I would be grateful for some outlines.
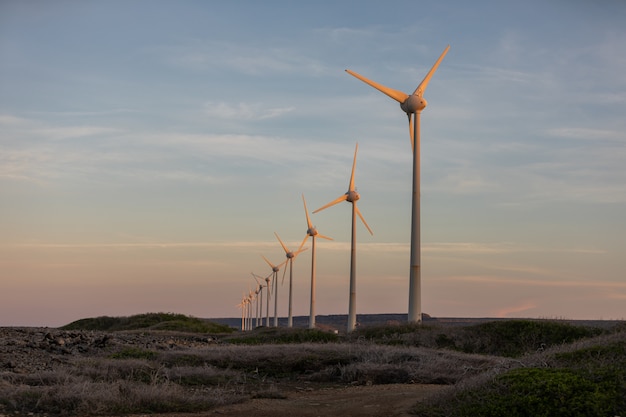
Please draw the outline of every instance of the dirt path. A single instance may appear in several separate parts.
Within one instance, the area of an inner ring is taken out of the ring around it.
[[[289,394],[287,399],[254,399],[241,404],[224,406],[205,414],[207,416],[219,416],[234,417],[238,416],[271,417],[328,417],[332,416],[353,417],[409,417],[408,411],[415,403],[428,397],[445,388],[441,385],[401,384],[364,386],[296,392]]]

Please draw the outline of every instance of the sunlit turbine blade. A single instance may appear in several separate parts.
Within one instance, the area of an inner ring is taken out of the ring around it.
[[[358,141],[356,144],[355,150],[353,163],[350,180],[349,187],[349,191],[355,191],[354,182],[354,175],[355,171],[357,154],[358,148]]]
[[[346,69],[345,71],[351,75],[359,79],[369,85],[385,94],[400,103],[403,103],[409,96],[409,95],[401,91],[390,88],[370,80],[353,71]]]
[[[305,241],[309,238],[308,233],[303,240],[301,244],[296,252],[298,253],[302,251],[303,245],[307,242]]]
[[[274,266],[265,256],[261,255],[267,264],[268,264],[273,270]]]
[[[291,259],[294,259],[301,253],[307,250],[308,250],[308,248],[304,248],[302,249],[297,250],[299,251],[294,252],[294,257]]]
[[[251,273],[254,278],[259,285],[260,285],[259,278],[253,273]]]
[[[426,76],[419,85],[414,92],[413,95],[422,96],[426,89],[431,78],[437,69],[439,65],[447,53],[451,45],[448,45],[444,50],[440,56]]]
[[[307,208],[305,199],[303,194],[302,193],[302,198],[304,205],[305,212],[307,221],[307,226],[310,230],[313,227],[309,217],[308,210]]]
[[[410,137],[412,149],[413,152],[414,146],[414,122],[412,117],[411,114],[407,114],[409,123]]]
[[[316,213],[329,207],[337,204],[343,201],[346,201],[347,199],[347,195],[345,194],[336,199],[312,212],[315,213]]]
[[[289,253],[289,251],[288,249],[280,238],[278,234],[275,232],[274,232],[279,242],[283,248],[285,252],[285,253]]]
[[[329,240],[335,240],[332,238],[318,233],[316,236],[317,237],[318,237]]]
[[[284,280],[287,269],[288,268],[284,268],[283,275],[281,282],[281,285],[284,285]]]
[[[355,205],[355,210],[357,214],[370,233],[372,236],[373,234],[373,232],[365,220],[361,213],[359,209],[356,205],[356,203],[352,203]]]
[[[301,247],[305,244],[307,240],[310,236],[307,234],[303,240],[300,246]]]

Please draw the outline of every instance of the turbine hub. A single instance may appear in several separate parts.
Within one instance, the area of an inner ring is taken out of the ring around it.
[[[346,193],[347,196],[346,200],[349,202],[353,203],[360,199],[360,196],[358,192],[354,191],[350,191]]]
[[[290,259],[294,257],[294,253],[292,252],[288,252],[287,254],[286,252],[286,257]]]
[[[408,114],[413,114],[422,110],[427,106],[427,102],[422,96],[412,95],[400,105],[403,111],[404,111]]]

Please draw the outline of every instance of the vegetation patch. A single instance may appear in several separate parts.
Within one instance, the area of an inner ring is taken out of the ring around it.
[[[231,333],[235,330],[230,327],[223,325],[180,314],[168,313],[147,313],[125,317],[110,317],[106,316],[81,319],[61,327],[64,330],[118,331],[148,329],[153,330],[162,330],[201,333],[209,333],[214,334]]]
[[[157,357],[157,353],[150,350],[142,349],[134,347],[129,347],[117,352],[112,354],[110,357],[114,359],[142,359],[151,360]]]
[[[281,328],[258,328],[253,331],[224,339],[225,342],[236,344],[250,345],[273,344],[288,344],[311,343],[327,343],[338,342],[340,339],[337,334],[317,329]]]
[[[602,329],[571,325],[567,323],[544,320],[506,320],[502,321],[494,321],[464,328],[461,336],[455,346],[466,353],[476,353],[514,357],[518,357],[526,353],[533,353],[539,350],[543,350],[552,346],[571,343],[579,339],[596,336],[602,333]]]

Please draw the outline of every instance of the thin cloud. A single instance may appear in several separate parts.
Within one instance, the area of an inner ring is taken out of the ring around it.
[[[499,309],[493,311],[494,316],[500,318],[504,318],[512,314],[520,313],[526,311],[531,310],[537,307],[536,303],[527,301],[515,306],[506,307]]]
[[[235,105],[223,102],[207,102],[204,106],[205,112],[208,116],[223,119],[250,120],[263,120],[277,118],[294,111],[294,107],[268,107],[262,103],[252,103],[254,104],[240,102]]]
[[[597,140],[613,140],[626,141],[626,136],[623,131],[618,131],[603,129],[597,129],[578,127],[563,127],[561,128],[553,128],[546,131],[547,135],[559,138],[572,139]]]
[[[465,282],[486,284],[503,286],[538,287],[563,288],[583,288],[606,289],[626,289],[626,282],[593,280],[569,280],[565,279],[559,280],[552,280],[526,279],[492,276],[483,276],[475,275],[473,276],[453,276],[441,278],[439,280]]]
[[[298,48],[290,46],[274,46],[270,47],[258,45],[244,44],[225,41],[197,40],[190,40],[182,44],[153,48],[151,52],[160,56],[171,65],[197,71],[206,71],[212,69],[225,69],[249,75],[261,76],[267,74],[273,75],[299,73],[297,74],[319,75],[329,72],[328,68],[321,62],[302,53],[303,48]]]

